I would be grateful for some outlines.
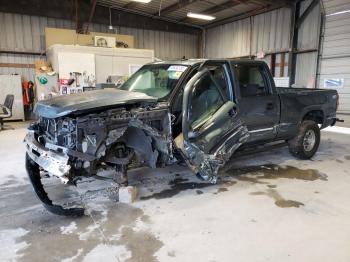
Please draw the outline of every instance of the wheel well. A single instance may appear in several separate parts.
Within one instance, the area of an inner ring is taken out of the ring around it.
[[[322,125],[324,121],[324,114],[322,110],[314,110],[309,112],[303,117],[303,121],[306,120],[311,120],[316,122],[317,123]]]

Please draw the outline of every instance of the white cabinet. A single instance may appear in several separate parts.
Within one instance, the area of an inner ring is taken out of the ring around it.
[[[13,94],[14,96],[14,101],[12,111],[12,117],[10,118],[5,119],[7,120],[24,120],[23,96],[22,91],[21,76],[19,75],[0,75],[0,104],[3,104],[7,95],[9,94]]]
[[[95,62],[96,82],[99,83],[105,83],[108,77],[108,76],[113,75],[114,70],[113,65],[113,58],[112,56],[102,55],[95,55]]]
[[[154,50],[142,49],[120,48],[108,48],[71,45],[52,45],[47,51],[48,62],[50,61],[54,70],[59,73],[60,77],[64,68],[69,68],[69,70],[80,72],[79,63],[82,64],[83,58],[79,60],[79,56],[84,57],[84,54],[94,54],[94,62],[96,83],[105,83],[108,77],[112,75],[123,76],[129,76],[131,70],[129,69],[140,67],[143,65],[154,61]],[[62,56],[62,53],[69,53],[68,57],[76,61],[71,61],[70,65],[62,64],[62,59],[58,58]],[[76,64],[77,69],[71,66]]]

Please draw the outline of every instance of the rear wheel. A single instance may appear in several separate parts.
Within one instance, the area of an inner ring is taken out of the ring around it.
[[[310,120],[306,120],[301,123],[297,136],[292,139],[288,141],[289,145],[289,150],[292,155],[301,159],[310,159],[316,152],[319,146],[320,140],[320,131],[319,127],[316,122]]]

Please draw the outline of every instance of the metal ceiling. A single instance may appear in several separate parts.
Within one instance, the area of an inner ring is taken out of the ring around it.
[[[205,27],[219,24],[235,18],[240,19],[244,17],[250,16],[281,7],[291,5],[297,1],[293,0],[153,0],[149,3],[143,3],[127,0],[97,0],[97,5],[99,5],[112,8],[136,13],[141,15],[152,16],[156,18],[162,19],[178,23],[182,23],[193,26]],[[187,12],[206,14],[216,17],[215,21],[209,21],[187,18]]]

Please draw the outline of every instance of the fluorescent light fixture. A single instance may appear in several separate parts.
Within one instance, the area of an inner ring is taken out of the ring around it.
[[[131,0],[131,1],[143,3],[149,3],[152,1],[150,0]]]
[[[187,17],[194,18],[198,19],[211,21],[212,20],[217,19],[213,16],[207,15],[195,13],[189,12],[188,14],[187,12]]]
[[[343,10],[345,11],[341,11],[326,15],[327,16],[331,16],[338,15],[346,13],[350,13],[350,10]]]

